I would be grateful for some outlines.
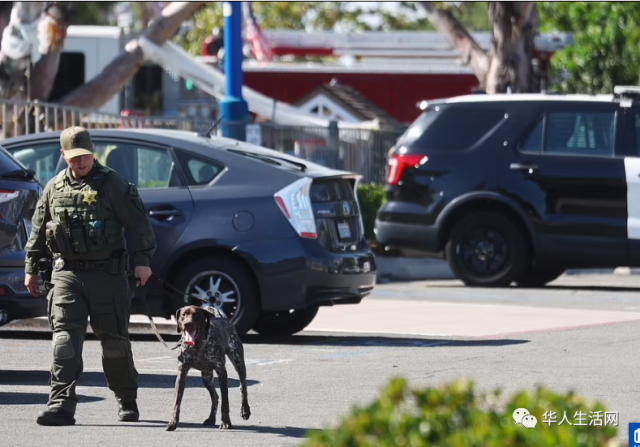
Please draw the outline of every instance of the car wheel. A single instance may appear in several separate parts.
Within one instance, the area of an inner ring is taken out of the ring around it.
[[[451,232],[445,247],[446,258],[454,275],[468,286],[485,287],[507,287],[525,271],[529,258],[529,249],[523,233],[513,221],[502,214],[486,212],[473,214],[457,222]]]
[[[565,272],[565,268],[554,266],[535,266],[525,271],[516,281],[516,285],[519,287],[542,287],[558,278]]]
[[[301,331],[310,324],[318,313],[319,307],[318,305],[305,308],[304,309],[274,313],[270,313],[261,315],[252,329],[262,335],[273,336],[289,336]]]
[[[260,313],[258,289],[251,275],[241,263],[228,257],[209,257],[192,262],[180,272],[175,285],[178,290],[185,290],[183,306],[194,305],[200,306],[207,301],[219,312],[233,322],[239,334],[244,335],[251,329]]]

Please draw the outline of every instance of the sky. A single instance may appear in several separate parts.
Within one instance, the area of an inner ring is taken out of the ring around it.
[[[400,2],[351,2],[350,4],[355,8],[359,7],[365,10],[373,10],[381,8],[386,11],[394,13],[397,15],[404,9],[400,6]],[[363,21],[367,22],[372,26],[380,25],[380,21],[378,17],[374,14],[370,14],[362,17]],[[418,13],[416,18],[420,18],[425,16],[421,9],[418,7]]]

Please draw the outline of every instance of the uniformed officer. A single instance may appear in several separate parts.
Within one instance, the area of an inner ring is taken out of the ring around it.
[[[124,230],[131,232],[133,248],[131,247],[136,277],[143,286],[151,275],[150,262],[156,248],[155,236],[136,188],[115,171],[100,164],[94,157],[94,144],[86,128],[74,126],[63,131],[60,138],[62,156],[69,167],[56,175],[45,187],[32,219],[33,229],[26,247],[25,284],[32,295],[39,296],[38,261],[45,256],[53,257],[53,270],[50,282],[46,282],[49,324],[53,332],[52,348],[51,387],[47,410],[39,414],[36,422],[41,425],[73,425],[77,402],[76,385],[83,369],[82,353],[88,318],[94,332],[101,342],[103,368],[108,384],[119,404],[119,421],[138,421],[139,413],[136,402],[138,383],[128,332],[131,303],[134,294],[127,283],[129,256],[124,237]]]

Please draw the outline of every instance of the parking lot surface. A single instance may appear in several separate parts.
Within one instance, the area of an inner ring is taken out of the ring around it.
[[[637,346],[640,339],[640,276],[565,276],[545,289],[467,289],[452,281],[380,284],[374,295],[358,305],[322,309],[313,324],[300,335],[284,339],[269,339],[250,334],[244,340],[252,418],[244,422],[240,417],[240,395],[235,371],[229,365],[231,418],[235,429],[226,431],[201,426],[208,414],[210,400],[196,370],[191,372],[183,402],[181,421],[175,433],[164,432],[172,407],[177,351],[167,351],[149,332],[134,334],[133,350],[140,375],[139,403],[142,421],[136,424],[117,422],[117,406],[102,375],[99,343],[91,336],[85,346],[85,371],[78,387],[80,398],[75,427],[37,427],[34,419],[47,403],[50,333],[24,330],[18,325],[0,329],[0,411],[5,445],[59,445],[78,444],[154,446],[192,444],[289,446],[299,444],[307,431],[336,423],[354,404],[367,404],[392,376],[405,376],[413,386],[432,386],[461,377],[475,380],[482,390],[501,386],[507,394],[541,383],[559,392],[573,389],[587,397],[603,401],[610,411],[617,412],[620,439],[627,439],[627,423],[637,421],[640,413]],[[177,339],[171,332],[171,321],[160,325],[169,343]]]

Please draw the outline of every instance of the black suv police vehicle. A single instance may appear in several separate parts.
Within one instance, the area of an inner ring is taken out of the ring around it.
[[[446,259],[456,277],[469,286],[541,286],[555,279],[569,268],[614,268],[620,266],[640,267],[640,100],[640,87],[615,87],[613,95],[567,95],[533,94],[472,95],[422,103],[423,112],[389,152],[386,202],[378,211],[375,230],[379,243],[392,247],[421,249]]]

